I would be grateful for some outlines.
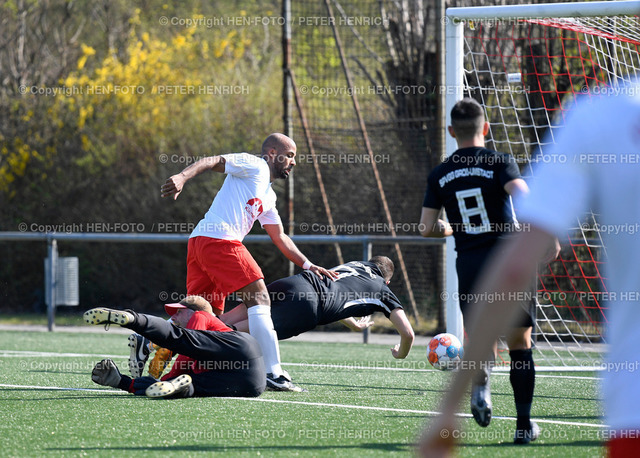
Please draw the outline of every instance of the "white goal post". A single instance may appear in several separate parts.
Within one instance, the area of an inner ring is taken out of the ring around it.
[[[449,126],[451,107],[464,96],[474,97],[482,104],[491,127],[486,143],[489,148],[513,154],[521,164],[525,178],[531,174],[530,158],[535,154],[544,159],[545,137],[553,141],[553,130],[562,125],[563,115],[579,94],[596,97],[601,93],[633,79],[640,70],[640,1],[597,1],[585,2],[478,7],[448,8],[443,21],[446,25],[446,113]],[[570,232],[561,260],[548,266],[538,279],[538,322],[534,333],[538,340],[538,348],[546,348],[545,364],[566,369],[594,370],[598,368],[604,341],[603,336],[606,281],[599,273],[605,251],[597,230],[597,215],[590,214],[576,224],[575,231]],[[446,330],[463,340],[463,323],[457,300],[456,254],[453,240],[448,238],[446,252]],[[447,156],[456,150],[456,140],[447,135]]]

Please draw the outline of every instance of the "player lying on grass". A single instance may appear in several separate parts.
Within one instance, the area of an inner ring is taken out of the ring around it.
[[[187,297],[178,303],[165,305],[165,310],[170,316],[169,322],[174,323],[183,328],[195,330],[218,330],[220,324],[219,320],[210,319],[215,316],[211,304],[200,296],[187,296]],[[158,379],[175,354],[169,350],[161,347],[156,344],[152,344],[150,340],[134,332],[128,338],[131,351],[129,362],[129,368],[133,378],[142,376],[145,364],[151,352],[157,350],[153,362],[149,368],[149,375]]]
[[[283,340],[311,330],[320,325],[340,321],[352,330],[362,331],[374,323],[367,318],[355,321],[354,317],[366,317],[377,311],[384,313],[391,322],[400,335],[400,343],[390,350],[395,358],[402,359],[408,355],[414,341],[414,332],[399,301],[388,286],[394,271],[394,264],[388,257],[376,256],[365,262],[354,261],[330,269],[338,275],[334,282],[327,277],[321,278],[308,271],[276,281],[268,285],[272,303],[271,316],[279,340]],[[138,371],[137,376],[141,375],[149,353],[149,341],[140,336],[133,335],[129,337],[132,350],[129,367]],[[249,332],[246,307],[242,304],[219,317],[222,321],[240,331]],[[164,357],[159,349],[149,367],[149,374],[158,379],[164,368]],[[171,303],[164,307],[170,315]],[[297,387],[295,391],[303,390]],[[267,387],[274,390],[278,388]]]
[[[268,285],[271,301],[271,317],[279,340],[283,340],[314,329],[316,326],[340,321],[352,330],[362,330],[374,324],[367,319],[357,320],[353,318],[367,316],[377,311],[382,312],[391,322],[400,335],[400,343],[390,350],[395,358],[401,359],[407,356],[413,344],[414,332],[399,301],[388,286],[394,271],[394,264],[388,257],[376,256],[367,261],[354,261],[332,268],[339,276],[334,280],[306,271],[297,275],[278,280]],[[242,304],[219,317],[225,324],[235,326],[237,330],[248,332],[247,308]]]
[[[181,327],[194,330],[206,330],[217,331],[220,326],[220,320],[215,317],[210,303],[200,296],[188,296],[184,300],[174,304],[165,304],[165,310],[171,317],[169,322]],[[128,365],[133,378],[137,378],[142,376],[146,362],[152,351],[157,350],[149,366],[149,376],[157,380],[161,378],[162,374],[173,358],[174,354],[171,350],[160,346],[140,334],[133,333],[128,338],[131,351]],[[285,389],[275,385],[269,385],[267,376],[267,390],[280,391],[305,392],[307,390],[290,383]],[[180,354],[174,364],[183,364],[184,356]],[[285,377],[290,377],[285,370]]]
[[[106,359],[97,364],[92,371],[92,380],[97,384],[114,387],[135,394],[145,394],[150,397],[220,397],[227,396],[258,397],[265,389],[266,383],[264,363],[261,350],[256,340],[248,334],[232,330],[211,313],[203,319],[209,320],[208,330],[193,330],[180,327],[181,314],[194,316],[193,310],[185,308],[174,314],[175,325],[163,319],[149,315],[139,314],[131,310],[121,311],[105,308],[95,308],[85,312],[84,318],[87,323],[96,325],[113,323],[132,330],[163,347],[180,354],[169,373],[159,381],[151,377],[132,378],[121,374],[112,360]]]

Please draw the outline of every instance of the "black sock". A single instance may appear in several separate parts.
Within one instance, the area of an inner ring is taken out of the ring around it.
[[[132,380],[129,376],[123,375],[121,375],[121,379],[118,385],[118,388],[125,391],[130,392],[130,388],[132,384]]]
[[[530,415],[535,383],[535,369],[532,354],[532,349],[526,350],[514,350],[509,352],[511,360],[510,377],[510,381],[514,392],[514,396],[517,414],[517,423],[516,428],[526,430],[531,429],[530,419]]]

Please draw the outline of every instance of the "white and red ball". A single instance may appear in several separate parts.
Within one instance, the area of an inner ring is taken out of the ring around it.
[[[434,368],[441,370],[452,370],[456,368],[462,359],[464,351],[462,345],[459,340],[455,335],[448,333],[442,333],[433,337],[429,343],[427,353],[429,361]]]

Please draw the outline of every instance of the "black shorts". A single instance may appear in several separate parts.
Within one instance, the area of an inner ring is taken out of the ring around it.
[[[494,251],[492,246],[468,250],[457,254],[456,267],[458,279],[458,297],[461,311],[465,321],[474,303],[487,298],[478,295],[474,290],[475,284],[486,263],[491,257]],[[535,288],[532,286],[530,291],[532,299],[523,305],[527,312],[517,327],[533,327],[535,322],[536,312]]]
[[[271,317],[279,340],[283,340],[314,329],[318,324],[318,316],[317,312],[318,302],[318,294],[309,283],[302,276],[294,276],[278,280],[268,285],[271,302]]]

